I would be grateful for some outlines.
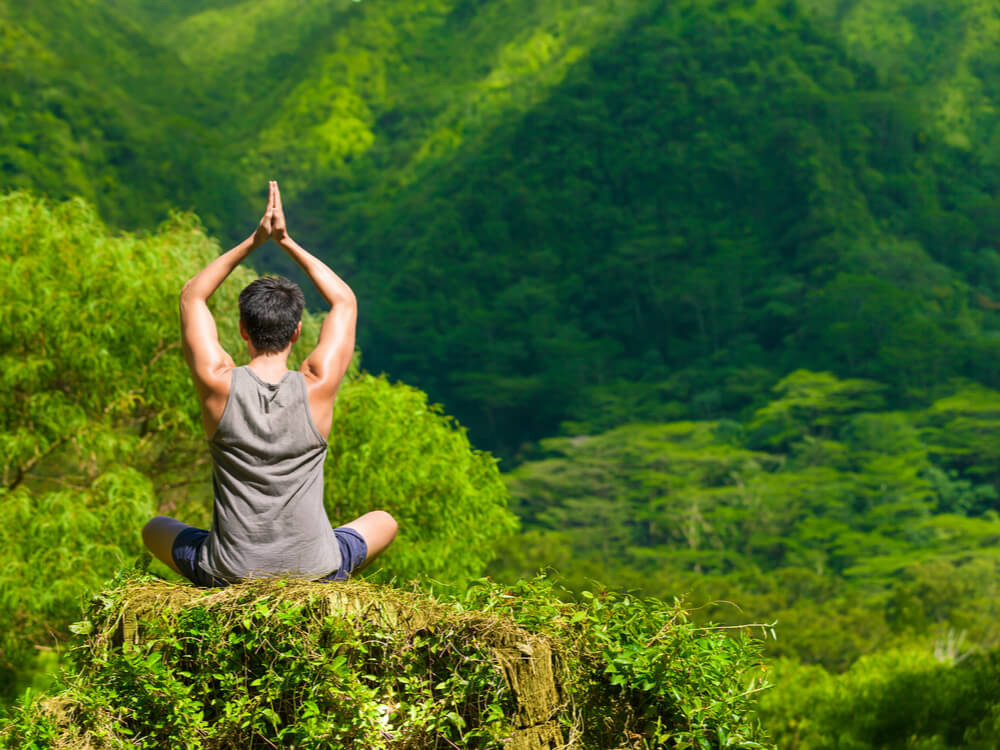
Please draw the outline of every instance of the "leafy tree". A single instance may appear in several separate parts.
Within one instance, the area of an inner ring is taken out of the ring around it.
[[[463,583],[480,574],[494,554],[493,543],[500,536],[516,530],[516,519],[507,511],[507,492],[492,456],[472,449],[463,430],[436,405],[428,405],[426,394],[414,388],[364,374],[343,386],[339,393],[326,468],[326,502],[331,519],[348,520],[376,507],[391,511],[401,526],[398,538],[380,563],[385,574],[407,579],[431,577],[448,583]]]
[[[951,654],[943,642],[935,649],[916,646],[894,649],[860,659],[845,673],[834,677],[819,667],[803,667],[792,662],[780,662],[772,676],[778,687],[761,700],[761,713],[777,745],[795,750],[832,747],[871,748],[902,748],[993,747],[996,739],[995,731],[1000,695],[997,690],[998,652]]]

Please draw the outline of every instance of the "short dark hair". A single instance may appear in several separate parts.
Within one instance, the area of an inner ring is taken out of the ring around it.
[[[264,352],[279,352],[289,344],[301,319],[305,304],[304,296],[298,285],[286,278],[275,276],[264,276],[250,283],[239,295],[240,318],[255,349]]]

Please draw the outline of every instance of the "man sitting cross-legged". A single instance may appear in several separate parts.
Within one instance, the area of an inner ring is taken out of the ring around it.
[[[393,540],[398,526],[390,514],[376,510],[334,530],[323,506],[323,468],[337,391],[353,355],[357,309],[354,293],[329,267],[299,246],[287,233],[278,185],[271,181],[268,207],[254,235],[213,261],[186,284],[179,299],[183,350],[200,399],[203,424],[213,461],[214,510],[211,530],[205,531],[164,516],[155,517],[143,527],[143,540],[149,550],[172,569],[201,586],[220,586],[260,576],[292,575],[342,581],[384,550]],[[299,338],[304,300],[300,287],[285,279],[261,277],[244,289],[239,298],[241,335],[247,341],[251,359],[248,366],[238,367],[222,348],[207,301],[235,267],[271,237],[305,270],[331,308],[323,323],[318,344],[297,372],[286,369],[292,344]]]

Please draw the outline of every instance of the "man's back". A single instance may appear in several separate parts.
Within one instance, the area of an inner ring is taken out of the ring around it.
[[[303,373],[288,371],[279,383],[266,383],[249,366],[232,369],[232,379],[224,413],[209,444],[213,459],[214,515],[211,532],[199,555],[199,565],[207,574],[225,580],[241,580],[259,574],[289,573],[312,577],[326,575],[340,566],[340,552],[323,505],[323,465],[328,444],[314,424]]]

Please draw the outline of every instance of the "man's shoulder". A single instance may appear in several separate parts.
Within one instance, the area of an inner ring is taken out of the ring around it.
[[[234,372],[239,369],[231,359],[214,368],[189,368],[193,380],[203,398],[210,395],[228,394],[230,389]]]

